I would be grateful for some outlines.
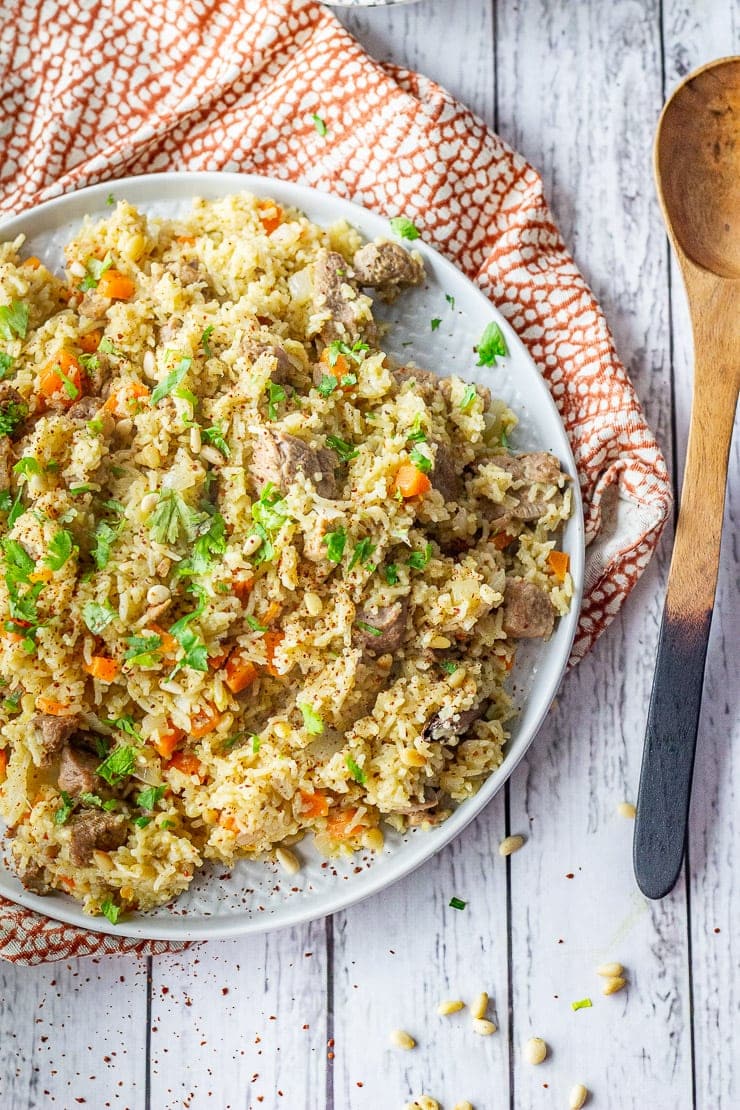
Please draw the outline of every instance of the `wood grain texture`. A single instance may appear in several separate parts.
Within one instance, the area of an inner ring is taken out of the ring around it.
[[[697,1110],[734,1107],[740,1104],[740,1079],[737,1063],[740,1058],[740,946],[740,889],[735,862],[740,855],[740,687],[737,676],[737,646],[740,639],[740,551],[736,542],[740,527],[740,438],[736,425],[730,460],[725,512],[725,525],[712,629],[708,648],[702,715],[700,719],[689,836],[691,967],[694,1005],[695,1083]],[[665,0],[663,18],[666,96],[685,75],[706,60],[740,52],[740,6],[736,3],[697,6],[684,0]],[[676,468],[679,478],[683,473],[692,385],[693,347],[684,290],[674,258],[671,262],[672,326],[675,390]]]
[[[430,1093],[449,1110],[458,1099],[469,1098],[477,1110],[558,1110],[577,1080],[592,1089],[592,1106],[614,1110],[734,1110],[740,1102],[736,1061],[740,1060],[740,884],[735,876],[740,849],[740,759],[728,736],[740,717],[736,663],[739,623],[737,543],[740,452],[736,443],[700,734],[690,841],[691,883],[654,907],[637,896],[630,864],[632,823],[615,813],[619,800],[634,800],[668,555],[668,539],[607,636],[566,681],[558,704],[509,788],[509,822],[503,792],[457,841],[408,880],[330,921],[261,938],[212,944],[155,961],[148,1023],[145,966],[132,960],[30,969],[0,965],[0,1109],[75,1108],[77,1095],[94,1107],[207,1110],[399,1110],[409,1094]],[[666,86],[708,58],[739,49],[740,0],[659,1],[427,0],[416,5],[341,14],[373,55],[422,70],[464,99],[541,169],[560,226],[606,310],[620,350],[665,449],[681,464],[688,406],[690,349],[677,276],[673,274],[670,336],[668,252],[650,176],[650,144]],[[479,988],[492,993],[499,1032],[488,1039],[472,1037],[467,1012],[445,1019],[434,1014],[438,998],[458,995],[468,1001]],[[629,968],[629,990],[603,999],[593,967],[605,959],[619,959]],[[548,1039],[553,1055],[538,1069],[523,1063],[521,1044],[532,1032]],[[504,831],[527,833],[526,846],[505,865],[495,850]],[[406,1026],[420,1044],[411,1054],[389,1049],[388,1032]],[[692,1090],[690,1003],[693,988],[696,1098]],[[574,1013],[569,1002],[586,995],[595,1005]],[[470,904],[459,913],[446,906],[453,893]],[[670,349],[675,363],[675,410],[672,406]],[[151,1045],[148,1098],[146,1049]]]

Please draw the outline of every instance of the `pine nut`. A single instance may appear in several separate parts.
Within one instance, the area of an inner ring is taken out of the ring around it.
[[[513,835],[505,838],[499,845],[499,854],[504,857],[508,857],[515,852],[521,849],[525,842],[524,836],[519,835]]]
[[[152,606],[160,605],[169,600],[171,596],[169,588],[162,584],[156,584],[149,588],[146,595],[148,604]]]
[[[426,765],[426,757],[412,747],[411,749],[401,751],[400,760],[406,767],[422,767]]]
[[[140,508],[143,514],[147,514],[151,513],[157,505],[159,498],[159,494],[155,492],[150,492],[143,497],[140,503]]]
[[[283,868],[289,875],[293,875],[297,873],[301,870],[301,864],[297,856],[290,849],[281,848],[276,849],[276,858]]]
[[[532,1037],[525,1043],[525,1057],[528,1063],[532,1065],[539,1065],[545,1060],[548,1050],[546,1043],[542,1038],[536,1037]]]
[[[376,852],[382,851],[384,846],[384,837],[380,828],[373,828],[367,830],[362,837],[362,844],[367,849]]]
[[[482,992],[477,995],[470,1008],[470,1012],[473,1019],[481,1019],[485,1018],[486,1013],[489,1001],[489,997],[486,992]]]
[[[310,615],[315,616],[319,615],[322,611],[323,607],[323,603],[321,598],[318,594],[309,591],[305,594],[304,598],[307,610]]]
[[[92,852],[92,857],[97,867],[106,872],[112,871],[114,866],[109,854],[100,850],[96,850]]]
[[[191,451],[195,454],[199,454],[202,447],[202,440],[200,428],[196,426],[190,428],[189,442]]]
[[[619,992],[623,989],[627,982],[625,978],[618,976],[608,978],[602,989],[602,994],[609,995]]]
[[[411,1103],[407,1103],[404,1110],[440,1110],[440,1104],[434,1099],[429,1096],[421,1095]]]
[[[462,686],[466,680],[466,673],[464,669],[459,666],[446,680],[449,687],[453,689],[456,689]]]
[[[474,1110],[473,1105],[469,1101],[465,1100],[464,1101],[458,1102],[454,1105],[453,1110]]]
[[[474,1033],[483,1036],[488,1036],[494,1034],[497,1030],[497,1026],[492,1022],[486,1019],[475,1019],[472,1024]]]
[[[464,1002],[460,1000],[444,1000],[437,1005],[437,1013],[441,1016],[448,1016],[454,1013],[458,1012],[464,1008]]]
[[[287,739],[291,736],[292,730],[290,724],[284,720],[277,720],[273,722],[273,732],[278,738],[283,740]]]
[[[451,641],[446,636],[440,635],[435,635],[430,641],[429,646],[433,649],[445,649],[451,647]]]
[[[201,448],[200,457],[215,466],[221,466],[224,462],[224,456],[215,448],[207,445]]]
[[[410,1034],[403,1030],[398,1029],[391,1032],[390,1037],[391,1043],[395,1046],[404,1050],[410,1050],[416,1047],[416,1042]]]
[[[143,447],[138,456],[143,465],[154,469],[160,467],[162,460],[160,454],[155,445],[151,443]],[[120,429],[120,422],[118,428]]]
[[[586,1087],[582,1084],[575,1084],[571,1090],[569,1098],[569,1110],[580,1110],[585,1104],[588,1098],[589,1093]]]
[[[623,801],[618,805],[617,809],[620,816],[630,819],[634,819],[636,814],[636,808],[634,804]]]
[[[607,978],[620,977],[624,970],[623,965],[618,962],[611,962],[599,966],[596,970],[597,975]]]
[[[144,354],[142,360],[142,368],[146,376],[151,379],[155,377],[155,358],[154,354],[151,350],[147,350]]]
[[[257,533],[248,536],[243,545],[243,553],[247,558],[256,552],[261,547],[263,540]]]

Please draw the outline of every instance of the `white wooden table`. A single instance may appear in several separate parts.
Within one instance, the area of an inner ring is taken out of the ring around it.
[[[650,905],[638,894],[631,871],[632,822],[617,814],[618,802],[635,797],[670,535],[610,632],[563,685],[558,704],[510,784],[462,837],[418,873],[373,900],[329,920],[276,935],[205,945],[184,954],[154,959],[89,960],[27,969],[0,965],[0,1109],[27,1110],[38,1107],[221,1110],[394,1110],[424,1091],[448,1109],[466,1098],[479,1110],[567,1108],[570,1086],[580,1080],[592,1091],[590,1106],[618,1110],[736,1110],[740,1105],[740,685],[737,667],[740,485],[736,436],[720,580],[709,655],[685,877],[667,900]],[[660,221],[649,169],[653,130],[666,92],[694,66],[740,47],[740,0],[425,0],[417,5],[343,16],[372,54],[421,70],[452,89],[540,169],[563,232],[606,310],[620,350],[676,475],[682,466],[690,397],[690,343],[683,294]],[[492,995],[499,1032],[485,1039],[471,1035],[468,1017],[439,1018],[434,1009],[441,998],[469,999],[482,988]],[[594,969],[603,960],[619,960],[629,969],[629,989],[604,999]],[[552,1056],[538,1069],[523,1061],[522,1043],[534,1033],[547,1039]],[[528,845],[506,864],[495,848],[507,831],[527,833]],[[413,1053],[390,1048],[387,1035],[395,1026],[409,1030],[420,1043]],[[469,901],[463,913],[446,909],[451,894]],[[594,1007],[573,1012],[570,1003],[589,995]]]

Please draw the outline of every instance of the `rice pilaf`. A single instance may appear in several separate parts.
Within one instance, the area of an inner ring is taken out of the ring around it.
[[[393,242],[367,243],[344,221],[325,229],[269,200],[245,193],[214,201],[195,200],[191,214],[179,220],[153,220],[121,200],[105,220],[88,221],[67,247],[63,279],[22,254],[22,239],[0,245],[0,681],[0,814],[8,826],[13,867],[29,890],[63,890],[114,921],[124,909],[151,909],[181,894],[204,861],[273,854],[310,832],[324,854],[383,845],[379,828],[435,824],[472,793],[501,762],[513,706],[505,687],[521,637],[548,637],[572,598],[572,581],[557,537],[572,508],[567,476],[549,453],[512,454],[507,444],[517,418],[483,387],[391,362],[373,318],[371,292],[387,299],[425,279],[421,257]]]

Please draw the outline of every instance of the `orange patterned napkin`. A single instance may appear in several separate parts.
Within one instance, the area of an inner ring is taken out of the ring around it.
[[[427,239],[479,284],[517,329],[549,385],[571,441],[583,493],[589,549],[583,609],[571,659],[579,660],[615,615],[653,553],[672,501],[666,466],[617,355],[606,322],[552,221],[537,173],[472,114],[431,81],[413,73],[373,62],[331,15],[312,0],[202,0],[185,5],[176,0],[119,0],[115,6],[69,1],[48,18],[43,0],[5,0],[3,19],[7,48],[0,55],[0,213],[12,214],[77,187],[130,174],[179,169],[250,171],[316,186],[385,214],[409,216]],[[104,937],[58,924],[0,899],[0,956],[24,963],[98,952],[159,951],[166,946]],[[327,123],[328,135],[321,137],[310,118],[315,112]]]

